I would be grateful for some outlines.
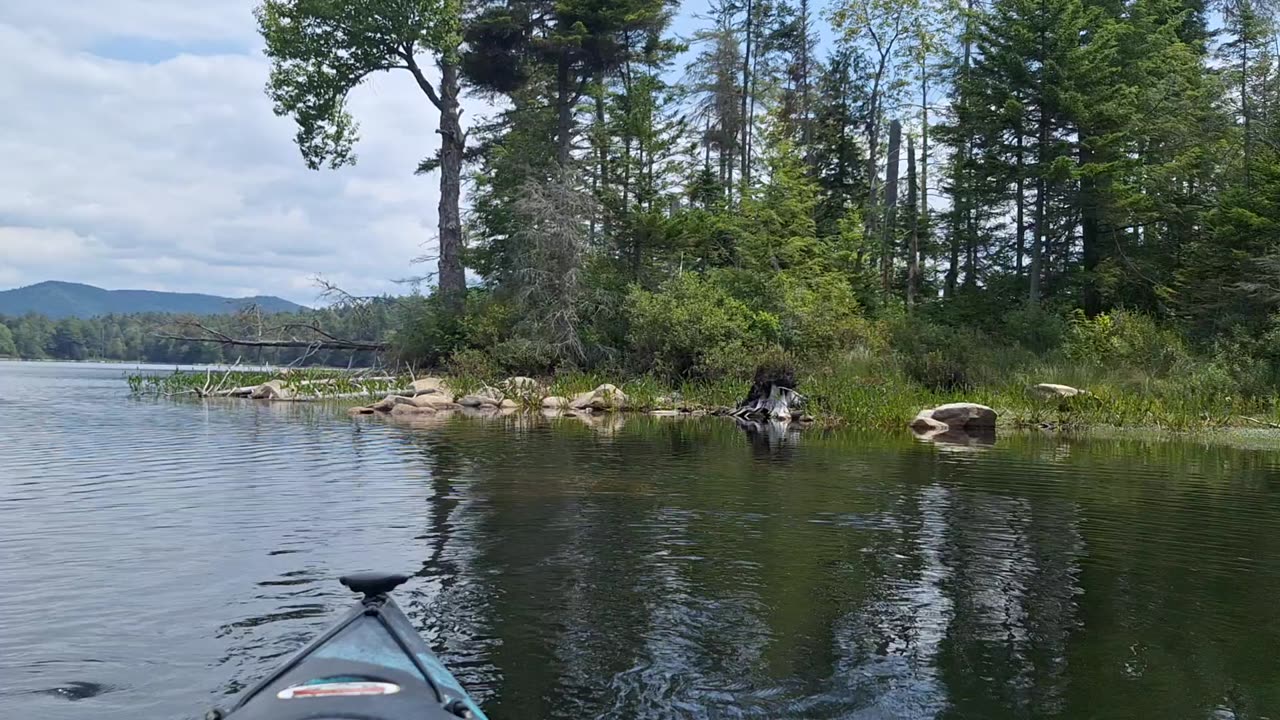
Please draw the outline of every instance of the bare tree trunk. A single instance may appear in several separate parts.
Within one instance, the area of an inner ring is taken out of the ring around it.
[[[608,190],[609,176],[608,153],[609,136],[605,127],[606,118],[605,111],[605,81],[603,70],[596,73],[596,83],[594,103],[596,128],[597,171],[593,180],[593,186],[598,202]],[[603,210],[600,220],[603,235],[608,236],[610,232],[610,222],[608,212],[603,203],[599,203],[599,208]],[[594,213],[591,220],[591,237],[595,239],[597,218]]]
[[[967,196],[961,206],[961,193],[967,193],[971,188],[965,177],[972,154],[972,136],[966,125],[966,133],[962,158],[957,164],[953,194],[952,227],[950,242],[949,262],[944,291],[944,296],[949,298],[955,295],[958,283],[961,227],[966,235],[971,233],[972,219],[972,203]],[[966,84],[969,78],[972,56],[972,19],[974,7],[974,0],[967,0],[963,38],[962,59],[962,71]]]
[[[753,35],[754,0],[746,0],[745,34],[742,76],[741,117],[741,181],[745,189],[749,183],[749,133],[750,123],[748,115],[748,98],[750,94],[751,55]],[[745,196],[745,192],[740,195]]]
[[[922,144],[920,156],[919,188],[920,202],[918,213],[923,226],[922,230],[927,242],[931,233],[929,220],[930,216],[928,180],[929,138],[928,92],[928,76],[922,68],[922,84],[921,95],[922,107],[921,140]],[[924,269],[927,265],[926,246],[930,243],[926,242],[916,252],[917,262],[917,290],[918,292]]]
[[[897,120],[892,120],[889,129],[888,150],[884,198],[885,210],[885,220],[882,232],[881,262],[882,282],[882,290],[887,298],[891,290],[893,275],[896,228],[896,207],[898,191],[898,167],[900,159],[901,123]]]
[[[1242,48],[1241,65],[1241,82],[1240,86],[1241,100],[1241,110],[1243,123],[1244,141],[1244,168],[1245,172],[1244,185],[1246,192],[1250,190],[1251,182],[1251,168],[1252,150],[1251,115],[1248,104],[1248,78],[1249,36],[1250,30],[1247,24],[1247,20],[1251,11],[1241,9],[1241,30],[1239,36]]]
[[[1015,160],[1015,204],[1016,242],[1015,265],[1016,275],[1021,277],[1024,268],[1026,223],[1025,222],[1025,190],[1023,138],[1021,127],[1017,129]]]
[[[811,154],[809,147],[812,141],[811,129],[809,88],[810,80],[809,37],[809,0],[800,0],[801,46],[800,68],[801,86],[800,90],[801,100],[801,141],[805,148],[806,161],[811,160]]]
[[[1080,193],[1082,266],[1084,283],[1082,298],[1083,309],[1088,316],[1092,317],[1101,312],[1101,295],[1096,276],[1101,257],[1101,237],[1102,233],[1101,204],[1098,180],[1087,173],[1081,174]],[[1094,162],[1093,151],[1084,140],[1085,132],[1079,129],[1078,135],[1081,139],[1078,161],[1082,169]]]
[[[1046,216],[1046,155],[1049,139],[1049,121],[1044,77],[1045,71],[1043,64],[1046,53],[1046,32],[1042,29],[1039,34],[1039,57],[1040,65],[1038,83],[1038,142],[1037,151],[1035,219],[1036,227],[1031,256],[1029,291],[1028,301],[1034,304],[1039,302],[1041,293],[1042,256],[1047,235],[1045,224]]]
[[[571,82],[569,57],[563,51],[557,65],[556,85],[557,121],[556,154],[557,163],[563,168],[567,167],[571,158],[572,136],[572,102],[570,86]]]
[[[919,221],[920,212],[917,206],[918,196],[914,140],[908,135],[907,148],[907,206],[910,213],[909,224],[908,272],[906,298],[908,307],[912,307],[917,303],[920,287],[920,262]]]
[[[443,55],[438,65],[441,71],[440,102],[440,132],[442,139],[440,158],[440,198],[438,207],[439,237],[438,286],[448,309],[455,313],[461,313],[464,307],[466,287],[465,272],[461,256],[463,244],[459,208],[461,171],[466,138],[460,124],[458,67],[452,60]]]

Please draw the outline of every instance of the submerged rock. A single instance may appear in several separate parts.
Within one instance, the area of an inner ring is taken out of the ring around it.
[[[353,416],[362,415],[370,415],[376,412],[372,407],[353,407],[348,409],[348,414]]]
[[[436,412],[433,408],[427,407],[423,407],[412,404],[396,404],[389,413],[393,416],[416,415],[428,415]]]

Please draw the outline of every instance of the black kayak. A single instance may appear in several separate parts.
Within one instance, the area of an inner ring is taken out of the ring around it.
[[[214,709],[206,717],[210,720],[444,720],[463,718],[486,720],[484,714],[432,652],[388,593],[409,578],[403,575],[364,573],[342,577],[341,583],[364,596],[337,624],[306,646],[274,672],[246,692],[228,713]]]

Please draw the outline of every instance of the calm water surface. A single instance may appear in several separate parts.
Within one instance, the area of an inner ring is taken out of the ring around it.
[[[292,404],[130,400],[118,366],[0,363],[0,718],[196,718],[231,696],[324,627],[350,600],[334,576],[365,567],[415,573],[399,596],[413,620],[493,718],[1280,718],[1280,454],[1188,443],[1015,437],[982,451],[924,445],[904,436],[810,433],[790,438],[749,437],[728,421],[684,422],[633,418],[592,428],[574,420],[453,418],[400,426]]]

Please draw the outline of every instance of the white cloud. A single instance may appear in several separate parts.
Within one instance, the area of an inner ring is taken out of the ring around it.
[[[393,280],[425,271],[409,261],[433,249],[439,179],[412,175],[419,161],[438,147],[435,112],[408,76],[379,76],[357,90],[351,105],[362,127],[358,166],[335,172],[306,170],[294,146],[292,121],[275,117],[262,89],[269,69],[260,52],[251,2],[216,0],[9,0],[0,7],[0,106],[0,261],[0,289],[55,278],[115,288],[179,289],[226,294],[249,288],[309,303],[317,298],[309,279],[320,274],[359,294],[399,291]],[[468,102],[471,117],[484,108]],[[46,246],[44,256],[28,248]]]

